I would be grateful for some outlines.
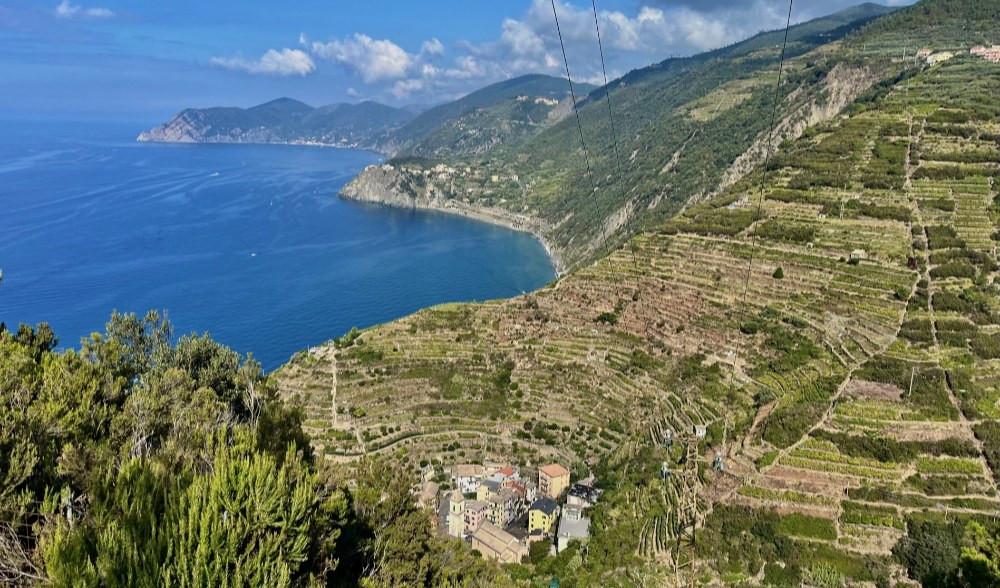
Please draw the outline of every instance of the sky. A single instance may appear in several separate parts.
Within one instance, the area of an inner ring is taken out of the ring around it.
[[[313,105],[374,100],[392,105],[433,104],[451,100],[490,83],[527,73],[565,74],[550,0],[285,0],[0,0],[0,117],[47,117],[161,120],[186,107],[249,106],[287,95]],[[784,27],[789,3],[782,0],[595,0],[609,79],[672,56],[689,55],[737,42],[760,31]],[[591,0],[555,0],[573,79],[603,84]],[[793,22],[800,22],[857,4],[860,0],[799,0],[794,3]],[[905,5],[914,0],[879,0],[882,4]]]

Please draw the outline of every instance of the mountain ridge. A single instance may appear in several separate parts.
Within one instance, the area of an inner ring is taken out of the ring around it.
[[[539,74],[528,74],[488,85],[454,101],[429,107],[419,106],[396,108],[370,100],[357,103],[337,103],[315,107],[285,96],[250,108],[226,107],[192,108],[183,110],[163,124],[140,134],[136,140],[142,142],[279,143],[311,144],[368,149],[388,155],[395,155],[405,150],[407,155],[421,155],[420,143],[432,137],[442,126],[453,123],[475,111],[492,109],[508,103],[520,95],[562,101],[567,93],[565,79]],[[554,109],[551,103],[528,114],[511,113],[502,120],[505,124],[523,119],[535,126],[546,123],[546,116]],[[582,89],[589,90],[594,86],[583,84]]]

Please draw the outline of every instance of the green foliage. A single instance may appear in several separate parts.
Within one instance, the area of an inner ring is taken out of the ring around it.
[[[969,263],[962,261],[953,261],[934,268],[929,271],[932,278],[940,279],[947,278],[964,278],[973,279],[976,275],[976,269]]]
[[[354,344],[362,334],[356,327],[353,327],[348,333],[341,337],[333,340],[336,349],[344,349],[353,346]]]
[[[833,541],[837,540],[837,532],[834,522],[829,519],[809,516],[798,513],[791,513],[780,518],[776,530],[790,536]]]
[[[795,224],[783,223],[775,219],[770,219],[761,224],[755,231],[758,236],[768,239],[796,243],[808,243],[814,240],[816,230],[813,227],[803,226]]]
[[[45,581],[58,585],[252,585],[285,586],[323,583],[379,586],[407,584],[441,585],[491,581],[498,572],[459,544],[435,539],[426,514],[413,506],[407,470],[379,463],[363,463],[352,484],[340,476],[323,480],[302,427],[302,410],[284,405],[256,362],[243,358],[205,336],[182,337],[171,347],[169,324],[153,312],[144,318],[114,314],[104,333],[87,339],[81,353],[53,351],[54,339],[47,327],[0,334],[0,453],[0,532],[17,531],[25,558],[12,564],[23,570],[44,570]]]
[[[960,566],[962,571],[963,580],[973,586],[995,586],[1000,585],[1000,536],[996,532],[992,532],[977,522],[971,521],[966,528],[961,554]]]
[[[775,279],[783,279],[784,277],[784,272],[782,267],[778,267],[771,276]]]
[[[785,448],[796,442],[816,423],[829,407],[829,402],[841,382],[841,378],[837,376],[818,378],[810,387],[803,389],[800,399],[783,401],[771,414],[765,422],[762,434],[764,440],[780,448]]]
[[[959,238],[954,228],[950,225],[926,226],[926,233],[931,249],[965,248],[965,242]]]
[[[975,436],[981,441],[983,448],[983,454],[997,481],[1000,482],[1000,422],[994,421],[985,421],[974,426],[974,430]]]
[[[896,545],[893,549],[894,556],[907,570],[909,576],[925,585],[945,586],[953,583],[959,564],[963,534],[963,526],[960,522],[932,516],[916,516],[907,519],[907,533]]]
[[[1000,359],[1000,334],[977,333],[970,341],[970,348],[979,358],[987,360],[992,359]]]

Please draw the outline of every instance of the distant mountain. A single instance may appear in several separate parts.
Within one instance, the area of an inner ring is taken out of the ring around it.
[[[394,145],[392,150],[401,154],[426,156],[435,155],[468,155],[477,154],[495,144],[504,142],[506,135],[527,135],[549,116],[558,103],[570,98],[567,81],[563,78],[537,74],[530,74],[489,85],[460,99],[431,108],[415,118],[393,134]],[[588,84],[576,83],[578,98],[585,96],[596,87]],[[500,128],[506,125],[522,126],[522,132],[506,133]],[[556,101],[547,104],[541,101]]]
[[[137,140],[146,142],[263,143],[296,143],[367,147],[391,130],[404,124],[414,117],[416,113],[369,101],[356,104],[333,104],[317,108],[289,98],[281,98],[249,109],[226,107],[199,109],[186,109],[175,116],[168,122],[140,135]]]
[[[241,143],[284,143],[333,145],[366,148],[389,154],[452,156],[459,155],[477,155],[499,144],[515,144],[543,128],[546,122],[558,120],[558,104],[569,97],[566,79],[542,75],[527,75],[487,86],[458,100],[429,108],[425,104],[396,108],[369,101],[356,104],[333,104],[317,108],[289,98],[282,98],[248,109],[228,107],[183,110],[166,123],[140,135],[137,140],[146,142]],[[594,86],[579,84],[580,97],[593,90]]]

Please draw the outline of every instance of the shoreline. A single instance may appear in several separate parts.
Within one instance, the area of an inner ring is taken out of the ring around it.
[[[449,200],[443,205],[432,203],[425,203],[413,200],[410,206],[406,207],[415,210],[431,211],[449,214],[531,235],[541,244],[558,279],[565,275],[566,269],[563,260],[554,246],[543,234],[544,222],[536,218],[511,212],[503,209],[481,207]],[[344,200],[393,208],[405,208],[388,202],[373,201],[350,196],[341,191],[337,196]]]

